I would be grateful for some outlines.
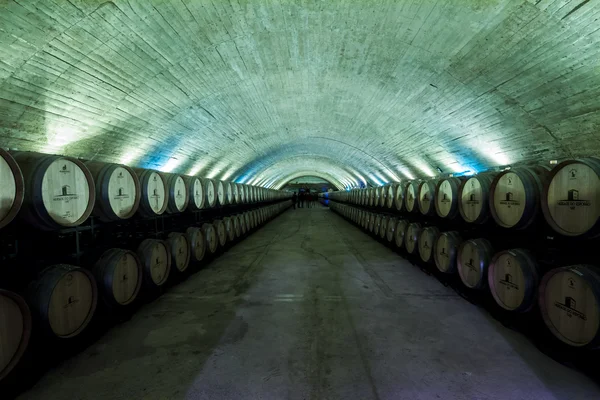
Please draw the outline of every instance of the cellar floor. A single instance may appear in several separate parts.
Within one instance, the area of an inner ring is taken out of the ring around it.
[[[536,349],[523,335],[503,327],[490,316],[332,212],[321,207],[309,209],[288,210],[183,283],[176,286],[154,302],[141,308],[130,320],[115,327],[83,352],[54,368],[19,399],[85,400],[90,399],[368,399],[512,399],[527,400],[600,398],[600,387],[580,373],[559,364]]]

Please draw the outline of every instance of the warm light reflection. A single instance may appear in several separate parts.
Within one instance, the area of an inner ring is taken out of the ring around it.
[[[53,122],[48,125],[46,135],[47,141],[46,145],[42,149],[42,153],[61,153],[66,146],[83,138],[85,134],[84,135],[83,129],[66,123]]]

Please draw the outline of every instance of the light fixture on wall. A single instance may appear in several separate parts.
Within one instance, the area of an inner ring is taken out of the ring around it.
[[[558,160],[551,160],[548,162],[552,165],[554,165],[558,164]]]

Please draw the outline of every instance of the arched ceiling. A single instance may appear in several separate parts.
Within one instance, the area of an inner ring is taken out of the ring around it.
[[[0,137],[4,147],[61,154],[276,187],[300,175],[320,176],[339,186],[373,184],[445,172],[466,172],[538,158],[545,159],[597,154],[600,149],[600,24],[600,1],[576,0],[404,0],[359,1],[121,0],[19,0],[0,3]]]

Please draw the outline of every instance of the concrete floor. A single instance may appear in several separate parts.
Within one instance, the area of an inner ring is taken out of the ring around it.
[[[116,327],[91,347],[47,373],[37,385],[19,399],[85,400],[90,399],[349,399],[353,400],[382,399],[533,399],[599,399],[600,388],[584,376],[553,361],[534,348],[524,337],[503,327],[480,310],[325,208],[289,210],[195,275],[137,313],[130,321]]]

